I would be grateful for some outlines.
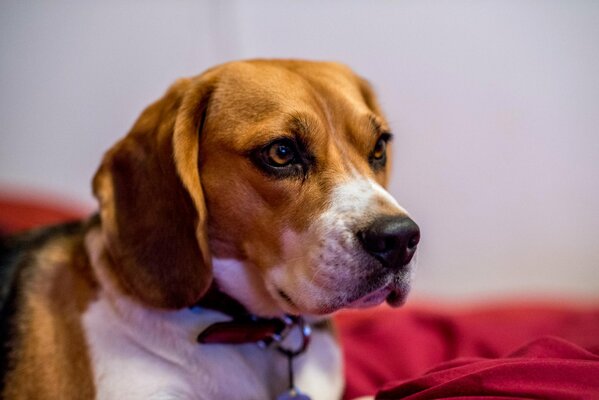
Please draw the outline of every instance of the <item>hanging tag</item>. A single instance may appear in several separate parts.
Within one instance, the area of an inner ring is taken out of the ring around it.
[[[304,323],[303,319],[301,317],[296,321],[302,336],[302,342],[300,347],[295,350],[285,348],[280,345],[278,347],[279,352],[280,352],[287,357],[288,365],[288,369],[289,389],[277,397],[277,400],[286,400],[290,399],[301,400],[311,400],[310,397],[300,392],[295,386],[294,380],[293,361],[294,358],[305,351],[310,341],[311,331],[310,327]]]
[[[299,390],[295,388],[292,388],[277,397],[277,400],[287,400],[291,399],[298,400],[311,400],[310,397],[300,392],[299,391]]]
[[[286,355],[288,360],[288,367],[289,389],[277,397],[277,400],[285,400],[289,399],[304,400],[311,400],[310,397],[302,393],[295,387],[294,379],[293,362],[293,358],[297,355],[293,352],[279,347],[279,351]]]

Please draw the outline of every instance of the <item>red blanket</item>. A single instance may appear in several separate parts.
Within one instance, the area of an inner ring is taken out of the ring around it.
[[[411,308],[396,310],[382,308],[371,311],[347,312],[337,317],[346,359],[347,399],[378,392],[377,399],[430,399],[466,397],[509,398],[599,399],[599,310],[550,306],[513,305],[466,312],[439,312]]]
[[[496,359],[472,358],[463,358],[444,363],[429,371],[421,377],[401,382],[390,383],[376,395],[376,399],[397,399],[416,400],[465,397],[471,398],[475,396],[490,398],[534,398],[571,400],[599,398],[599,356],[567,341],[554,337],[546,337],[537,340],[504,357]]]

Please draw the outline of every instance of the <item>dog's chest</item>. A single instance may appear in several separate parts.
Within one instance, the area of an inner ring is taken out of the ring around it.
[[[272,399],[287,388],[287,360],[274,349],[263,350],[254,344],[238,345],[199,345],[195,343],[195,335],[208,325],[222,318],[220,314],[207,311],[198,314],[188,310],[172,312],[149,310],[129,302],[111,303],[102,297],[92,304],[83,316],[83,324],[90,349],[97,399],[113,399],[117,398],[136,399],[245,399]],[[297,386],[311,395],[313,399],[334,399],[340,397],[342,384],[340,352],[331,336],[324,332],[316,332],[308,352],[295,361]]]

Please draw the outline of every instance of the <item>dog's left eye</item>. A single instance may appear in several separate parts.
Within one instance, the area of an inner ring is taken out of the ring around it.
[[[376,143],[369,156],[369,160],[372,167],[375,171],[379,170],[385,166],[386,160],[387,146],[392,137],[390,133],[383,133],[378,139]]]
[[[385,155],[386,154],[387,140],[381,137],[377,142],[373,150],[372,154],[372,158],[376,160],[378,160],[382,159]]]

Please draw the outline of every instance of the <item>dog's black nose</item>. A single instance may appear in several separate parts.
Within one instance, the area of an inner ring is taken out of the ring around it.
[[[385,266],[391,268],[400,268],[409,263],[415,252],[420,239],[420,231],[418,225],[410,218],[403,216],[385,216],[376,219],[371,225],[358,233],[358,237],[366,251],[367,251],[379,260]]]

